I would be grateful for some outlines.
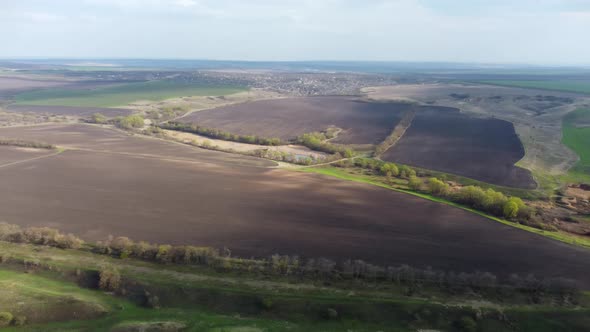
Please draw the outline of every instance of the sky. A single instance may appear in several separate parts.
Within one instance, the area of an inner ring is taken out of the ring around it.
[[[590,65],[590,0],[303,0],[37,0],[0,0],[0,57],[135,58],[146,58],[289,61],[308,60],[327,60],[503,63],[549,65]]]

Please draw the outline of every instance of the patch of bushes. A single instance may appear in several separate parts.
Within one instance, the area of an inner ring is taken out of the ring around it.
[[[114,119],[114,122],[117,127],[124,129],[142,128],[144,125],[144,120],[142,116],[135,114],[134,115],[130,115],[125,117],[119,117]]]
[[[315,164],[319,162],[323,162],[326,158],[316,158],[312,156],[299,157],[292,153],[267,149],[256,150],[253,154],[254,156],[267,159],[279,161],[283,161],[288,163],[302,165],[310,165]]]
[[[484,191],[481,187],[475,186],[464,186],[460,190],[449,197],[454,201],[491,214],[513,220],[527,220],[531,218],[532,213],[532,209],[526,205],[519,197],[508,197],[501,193],[490,188]]]
[[[332,154],[339,153],[346,158],[350,158],[354,155],[354,151],[349,148],[342,146],[333,144],[326,141],[328,138],[325,133],[319,132],[314,132],[310,133],[307,133],[300,136],[296,139],[296,143],[300,144],[309,148],[310,149],[327,153]]]
[[[103,266],[99,272],[99,288],[106,291],[116,291],[120,289],[121,283],[121,278],[120,274],[118,270],[112,266]]]
[[[100,113],[95,113],[93,114],[92,114],[89,120],[89,122],[99,124],[106,124],[108,121],[107,117]]]
[[[9,312],[0,312],[0,327],[5,327],[10,325],[13,319],[13,315]]]
[[[111,119],[109,119],[105,116],[100,113],[95,113],[86,121],[90,123],[103,124],[112,124],[120,128],[125,129],[142,128],[144,125],[144,119],[141,115],[135,114],[123,117],[121,116]]]
[[[5,241],[19,243],[25,243],[50,246],[65,249],[79,249],[85,242],[72,234],[63,234],[55,229],[44,227],[30,227],[22,229],[18,226],[5,223],[0,223],[0,240]]]
[[[528,206],[518,197],[508,197],[502,193],[494,190],[490,188],[486,190],[478,186],[473,185],[461,187],[459,190],[453,191],[449,184],[444,180],[434,177],[429,178],[426,182],[416,176],[416,171],[410,167],[368,158],[355,158],[352,164],[344,162],[334,164],[334,166],[345,167],[349,167],[354,166],[371,170],[376,174],[384,176],[391,182],[391,178],[395,177],[407,179],[409,189],[416,191],[423,191],[435,196],[443,198],[493,215],[539,228],[543,227],[531,220],[533,216],[533,209]]]

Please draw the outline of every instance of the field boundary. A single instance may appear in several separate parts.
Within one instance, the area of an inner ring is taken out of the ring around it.
[[[413,109],[407,112],[400,121],[394,128],[389,136],[385,138],[385,140],[376,147],[374,156],[376,159],[380,159],[380,156],[395,146],[395,144],[401,140],[407,130],[411,127],[412,123],[417,111]]]
[[[3,168],[27,162],[46,158],[55,156],[60,154],[67,150],[62,148],[57,148],[57,151],[51,154],[40,156],[35,157],[27,159],[11,162],[4,164],[0,164],[0,168]]]
[[[570,93],[584,95],[590,95],[590,91],[582,90],[574,90],[565,88],[561,88],[539,87],[539,86],[514,83],[507,82],[506,80],[498,80],[498,82],[494,82],[494,80],[487,81],[487,80],[481,81],[464,81],[472,84],[478,84],[496,86],[503,87],[516,88],[538,90],[545,91],[549,91]],[[532,83],[539,82],[546,82],[541,80],[527,80]],[[519,79],[517,82],[521,82]]]

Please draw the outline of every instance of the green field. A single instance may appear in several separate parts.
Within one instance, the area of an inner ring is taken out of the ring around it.
[[[72,106],[87,107],[108,107],[123,106],[135,101],[144,100],[158,101],[173,98],[187,96],[220,96],[235,93],[246,90],[244,87],[232,86],[215,86],[199,83],[190,83],[171,81],[152,81],[148,82],[123,84],[92,89],[73,89],[55,88],[22,93],[15,96],[15,105],[22,105]]]
[[[578,155],[580,159],[570,171],[570,175],[586,181],[590,179],[590,109],[580,109],[566,115],[563,120],[563,143],[571,149]]]
[[[537,89],[549,90],[590,94],[590,81],[564,80],[484,80],[476,82],[479,83],[512,87],[532,88]]]

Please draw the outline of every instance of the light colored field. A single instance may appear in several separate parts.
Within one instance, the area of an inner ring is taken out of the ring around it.
[[[206,141],[210,142],[212,146],[217,146],[220,150],[229,151],[234,151],[244,153],[253,152],[257,150],[266,150],[277,151],[295,155],[308,156],[316,158],[323,158],[327,156],[325,153],[311,150],[306,147],[297,145],[289,145],[273,146],[250,144],[228,141],[217,139],[213,139],[203,136],[195,134],[169,130],[164,130],[167,136],[175,140],[185,143],[191,144],[196,141],[200,144]]]
[[[187,110],[172,118],[167,118],[164,120],[175,120],[195,112],[235,104],[261,100],[284,98],[283,95],[273,92],[257,89],[248,90],[222,96],[186,96],[164,100],[159,102],[147,101],[139,101],[131,103],[126,107],[142,113],[146,115],[151,112],[162,114],[164,109],[177,107]]]
[[[561,142],[561,120],[564,115],[573,110],[590,103],[590,98],[577,95],[559,92],[493,86],[473,84],[409,84],[405,85],[366,88],[362,91],[367,94],[369,98],[384,100],[405,100],[459,108],[462,111],[486,117],[494,117],[512,122],[526,150],[526,156],[516,164],[532,171],[552,175],[559,175],[564,174],[577,162],[577,156]],[[573,102],[555,105],[545,102],[539,102],[534,99],[539,95],[571,98]],[[450,94],[465,94],[469,96],[463,99],[453,98]]]

